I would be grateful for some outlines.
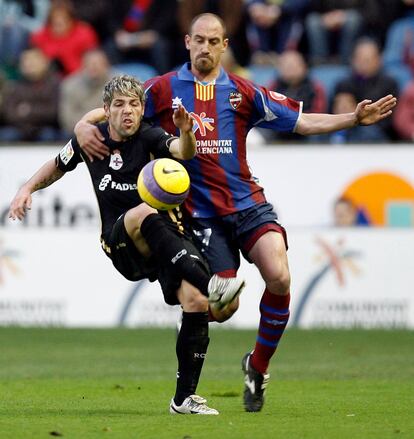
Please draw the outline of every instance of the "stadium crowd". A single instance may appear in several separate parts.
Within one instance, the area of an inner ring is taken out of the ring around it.
[[[304,111],[341,113],[353,110],[357,102],[392,94],[400,99],[393,117],[373,126],[359,127],[325,136],[304,137],[294,134],[267,132],[262,134],[268,142],[325,142],[333,144],[408,141],[414,141],[414,0],[118,0],[0,0],[0,142],[31,141],[58,141],[66,139],[79,118],[90,109],[101,106],[103,86],[114,73],[130,73],[143,80],[173,70],[189,59],[182,40],[192,18],[202,12],[218,13],[226,23],[230,46],[225,58],[225,68],[304,103]]]

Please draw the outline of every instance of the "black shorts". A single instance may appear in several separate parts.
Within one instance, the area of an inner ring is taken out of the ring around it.
[[[131,281],[138,281],[147,277],[151,282],[158,280],[161,286],[165,302],[170,305],[178,305],[177,293],[182,281],[182,277],[178,276],[176,271],[173,266],[160,264],[154,257],[146,258],[136,249],[135,245],[125,229],[124,220],[124,214],[116,221],[109,236],[106,240],[101,239],[102,247],[108,257],[111,259],[114,266],[125,278]],[[209,273],[209,269],[207,264],[196,247],[188,236],[179,234],[176,230],[175,232],[183,240],[183,246],[189,254],[197,256],[201,266]],[[173,224],[171,228],[176,228]]]

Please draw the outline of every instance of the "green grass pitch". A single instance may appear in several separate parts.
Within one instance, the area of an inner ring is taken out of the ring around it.
[[[414,438],[414,331],[309,331],[289,330],[282,341],[271,368],[271,380],[264,409],[259,413],[244,413],[242,406],[242,376],[240,368],[241,357],[253,345],[255,331],[212,329],[210,347],[198,391],[220,412],[220,416],[173,416],[168,413],[168,405],[175,388],[175,335],[173,329],[133,329],[91,330],[0,328],[0,439],[37,439],[55,437],[82,439],[100,438],[175,439],[361,439]]]

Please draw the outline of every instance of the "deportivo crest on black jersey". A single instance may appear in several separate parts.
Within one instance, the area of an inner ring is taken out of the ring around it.
[[[169,145],[175,137],[167,133],[162,129],[143,122],[136,134],[123,142],[117,142],[110,139],[108,131],[108,122],[97,125],[105,139],[104,143],[110,148],[111,155],[102,160],[96,159],[92,162],[83,153],[75,137],[65,146],[56,158],[58,168],[65,172],[71,171],[84,160],[88,168],[98,203],[102,222],[102,235],[104,239],[119,216],[142,202],[137,191],[137,178],[144,165],[154,158],[172,157],[169,151]]]

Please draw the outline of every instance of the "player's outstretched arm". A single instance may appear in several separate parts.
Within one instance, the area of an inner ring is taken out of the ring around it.
[[[9,212],[9,218],[22,220],[26,214],[31,208],[32,200],[31,194],[38,190],[48,187],[63,176],[64,172],[57,168],[55,163],[55,159],[51,159],[42,166],[24,185],[20,188],[11,202]]]
[[[190,159],[194,157],[196,153],[196,140],[194,134],[192,130],[193,126],[193,120],[189,114],[183,106],[179,106],[173,113],[173,121],[175,125],[180,131],[180,135],[179,139],[175,139],[171,144],[170,151],[173,156],[178,159],[186,160]]]
[[[359,103],[353,113],[333,114],[303,113],[300,117],[296,128],[296,132],[303,135],[324,134],[339,130],[351,128],[357,125],[372,125],[390,116],[398,100],[390,94],[373,103],[369,100],[365,100]]]
[[[104,108],[97,108],[85,114],[80,121],[77,122],[74,130],[78,143],[89,159],[92,163],[94,158],[102,159],[110,154],[109,148],[103,143],[104,138],[98,128],[94,124],[106,120]]]

